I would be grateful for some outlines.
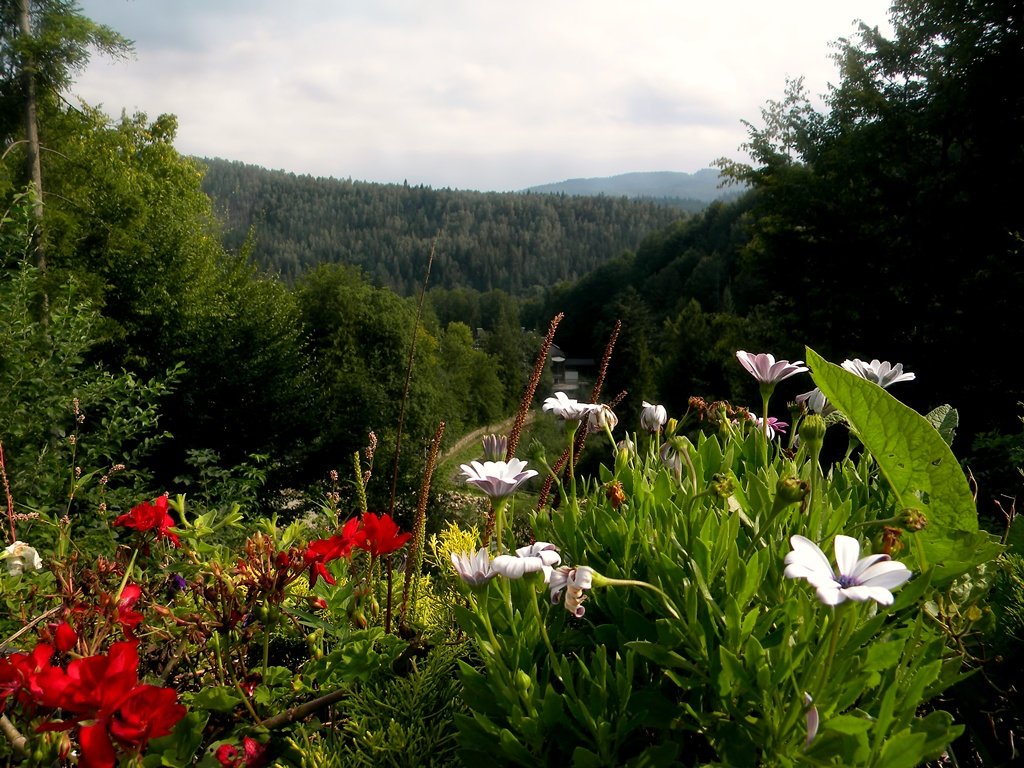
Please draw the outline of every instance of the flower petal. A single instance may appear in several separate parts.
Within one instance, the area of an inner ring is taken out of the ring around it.
[[[891,560],[888,554],[881,553],[867,556],[858,560],[852,571],[846,574],[853,577],[859,583],[863,582],[865,573],[877,564]]]
[[[801,535],[795,535],[790,537],[790,542],[793,549],[786,557],[784,562],[787,566],[785,576],[789,578],[809,578],[813,576],[827,577],[833,580],[835,576],[830,563],[820,548],[813,542]]]
[[[847,598],[859,602],[863,602],[869,599],[874,600],[881,605],[890,605],[894,602],[894,598],[892,594],[889,590],[879,586],[871,586],[862,585],[845,588],[839,591]]]
[[[858,562],[860,550],[860,542],[855,538],[843,535],[837,535],[834,541],[834,545],[837,568],[840,575],[853,575],[856,570]]]
[[[818,586],[816,591],[820,601],[827,605],[834,606],[844,602],[847,597],[844,590],[840,589],[837,583],[830,586]]]
[[[876,587],[882,587],[886,589],[891,589],[901,585],[910,579],[912,573],[903,563],[889,560],[877,563],[866,570],[860,575],[859,581],[863,586]]]

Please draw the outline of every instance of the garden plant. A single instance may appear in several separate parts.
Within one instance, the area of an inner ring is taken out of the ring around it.
[[[923,417],[900,403],[886,388],[914,375],[880,361],[831,364],[807,348],[806,364],[738,351],[736,360],[757,380],[763,399],[756,410],[692,398],[687,413],[671,420],[663,407],[646,403],[628,434],[610,406],[556,394],[544,401],[541,416],[564,427],[556,462],[535,442],[517,459],[522,417],[509,435],[485,438],[481,459],[462,466],[464,483],[488,499],[489,513],[474,521],[445,521],[426,537],[426,510],[443,427],[438,428],[409,530],[400,530],[391,513],[367,510],[364,491],[373,474],[373,444],[332,477],[315,513],[288,522],[245,519],[237,504],[195,510],[184,495],[159,494],[118,511],[100,501],[87,519],[24,510],[5,472],[7,527],[0,595],[5,606],[0,681],[2,752],[11,762],[42,766],[470,765],[482,760],[511,765],[815,765],[914,766],[940,757],[963,729],[940,705],[940,695],[973,671],[980,635],[992,621],[986,600],[1002,545],[979,528],[970,486],[948,445],[956,414],[945,407]],[[777,383],[804,375],[816,386],[793,405],[793,426],[766,415]],[[575,476],[582,448],[606,457],[596,476]],[[74,469],[71,487],[113,485],[112,476]],[[849,441],[841,460],[822,460],[826,432]],[[519,416],[524,417],[546,357],[543,349]]]

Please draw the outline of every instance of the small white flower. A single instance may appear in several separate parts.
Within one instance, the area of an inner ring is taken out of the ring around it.
[[[810,745],[816,736],[819,728],[820,721],[818,712],[811,696],[805,692],[804,695],[805,703],[808,708],[805,715],[807,736],[806,734],[805,746]]]
[[[581,566],[574,568],[564,566],[549,572],[547,580],[552,604],[557,603],[561,598],[561,591],[565,591],[564,605],[568,611],[578,618],[584,615],[585,609],[582,604],[586,599],[585,591],[593,586],[593,569],[587,566]]]
[[[499,555],[494,558],[491,565],[495,572],[511,579],[518,579],[529,573],[542,572],[546,582],[553,567],[558,565],[561,561],[557,548],[554,544],[547,542],[537,542],[529,546],[518,548],[515,555]]]
[[[514,458],[509,461],[487,461],[483,463],[476,461],[461,465],[461,469],[465,477],[466,482],[479,488],[492,498],[503,498],[512,494],[525,482],[538,474],[538,471],[525,469],[527,462]]]
[[[835,411],[835,409],[818,387],[808,392],[796,396],[795,401],[805,403],[810,412],[825,416]]]
[[[40,570],[42,566],[42,560],[36,549],[21,541],[16,541],[4,549],[4,553],[0,559],[6,559],[10,575],[15,576],[21,575],[26,570]]]
[[[486,548],[482,548],[474,553],[458,553],[452,552],[450,556],[452,564],[458,574],[463,581],[472,587],[482,586],[491,580],[496,575]]]
[[[890,590],[903,584],[911,577],[911,573],[903,563],[892,561],[888,554],[875,554],[859,559],[860,544],[857,539],[843,535],[836,535],[834,543],[838,575],[833,570],[828,560],[820,548],[806,537],[795,535],[789,538],[793,549],[785,558],[786,567],[784,573],[786,578],[803,578],[816,589],[819,599],[826,605],[835,606],[849,599],[860,602],[872,599],[882,605],[892,605],[894,598]]]
[[[874,358],[869,364],[859,359],[843,361],[842,367],[848,371],[860,377],[877,384],[884,389],[892,384],[916,379],[915,373],[910,372],[904,372],[901,362],[892,366],[888,361],[880,361]]]
[[[662,464],[678,479],[681,477],[682,469],[682,459],[678,449],[670,442],[665,442],[660,449],[659,453]]]
[[[785,360],[776,361],[773,355],[766,353],[752,354],[741,350],[736,352],[736,357],[743,367],[760,383],[774,385],[796,374],[808,371],[802,360],[791,362]]]
[[[667,411],[663,405],[656,405],[643,401],[641,415],[641,425],[644,430],[653,433],[660,431],[661,427],[667,423]]]
[[[548,397],[544,402],[542,410],[551,412],[566,421],[579,421],[601,406],[591,404],[581,403],[574,399],[570,399],[564,392],[558,390],[553,397]]]
[[[593,407],[587,418],[588,432],[604,431],[605,429],[612,430],[617,426],[618,418],[609,406],[604,404]]]

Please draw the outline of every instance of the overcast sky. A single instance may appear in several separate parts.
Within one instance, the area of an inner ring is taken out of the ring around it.
[[[503,191],[579,177],[605,176],[634,171],[697,171],[722,156],[741,158],[745,119],[757,122],[765,101],[782,97],[787,77],[803,76],[812,94],[821,94],[838,79],[829,43],[856,32],[855,19],[888,29],[888,0],[433,0],[79,0],[86,15],[135,41],[135,57],[120,62],[96,57],[74,86],[76,96],[116,117],[124,110],[178,115],[178,149],[183,153],[231,159],[301,173],[360,180]]]

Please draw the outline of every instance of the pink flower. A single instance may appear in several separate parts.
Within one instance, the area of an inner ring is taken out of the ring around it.
[[[796,374],[808,371],[802,361],[795,361],[791,363],[786,360],[776,361],[773,355],[766,353],[752,354],[741,350],[736,352],[736,357],[743,367],[761,384],[774,385]]]
[[[527,462],[514,458],[508,461],[487,461],[483,463],[476,461],[461,465],[461,469],[467,484],[474,485],[492,498],[503,498],[512,494],[525,482],[538,474],[535,470],[525,469]]]

